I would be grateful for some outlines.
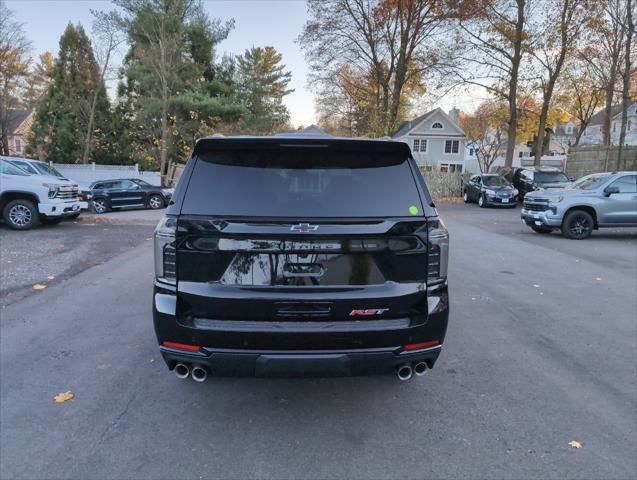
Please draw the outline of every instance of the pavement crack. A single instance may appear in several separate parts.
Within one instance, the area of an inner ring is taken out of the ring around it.
[[[136,390],[126,404],[123,410],[118,414],[114,420],[109,423],[100,436],[98,441],[98,445],[102,443],[104,439],[111,430],[117,426],[120,421],[128,411],[130,406],[137,396]]]

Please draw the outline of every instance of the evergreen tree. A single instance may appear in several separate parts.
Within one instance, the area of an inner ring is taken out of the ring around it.
[[[124,11],[124,27],[127,31],[131,47],[124,61],[121,84],[119,90],[118,108],[122,109],[121,118],[128,122],[126,133],[120,140],[122,148],[132,160],[139,162],[147,168],[159,168],[163,182],[170,162],[185,158],[191,150],[194,139],[212,128],[216,123],[237,120],[243,113],[242,107],[230,93],[231,89],[217,73],[213,59],[216,44],[227,37],[234,23],[211,22],[204,13],[198,0],[116,0],[117,5]]]
[[[253,47],[237,58],[238,70],[238,94],[243,100],[249,113],[243,120],[244,129],[257,134],[271,134],[284,126],[289,121],[289,113],[282,101],[283,97],[294,91],[287,88],[291,78],[291,73],[285,71],[285,65],[281,64],[282,56],[272,47]]]
[[[37,106],[34,123],[32,128],[33,134],[29,149],[31,153],[37,151],[39,157],[52,159],[58,162],[73,163],[81,161],[84,147],[85,134],[88,127],[91,102],[94,90],[98,92],[96,114],[93,126],[93,137],[95,144],[93,151],[92,160],[101,163],[110,163],[109,146],[106,137],[111,130],[110,122],[111,118],[110,107],[104,83],[101,78],[90,41],[82,26],[69,24],[60,40],[60,50],[53,69],[52,78],[45,96]]]

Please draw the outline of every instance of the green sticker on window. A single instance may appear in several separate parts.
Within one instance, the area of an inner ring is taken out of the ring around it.
[[[412,215],[418,215],[419,211],[419,209],[414,205],[413,205],[409,207],[409,213]]]

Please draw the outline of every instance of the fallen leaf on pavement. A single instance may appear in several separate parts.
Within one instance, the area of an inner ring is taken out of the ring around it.
[[[583,447],[582,446],[580,442],[574,440],[570,442],[569,441],[569,446],[570,446],[575,449],[579,449]]]
[[[540,288],[540,284],[534,283],[533,286],[535,288]]]
[[[47,278],[49,280],[54,280],[56,277],[53,275],[48,275]]]
[[[42,284],[36,283],[38,284],[33,285],[33,289],[36,290],[44,290],[46,287],[47,286]]]
[[[74,398],[74,394],[70,391],[66,391],[68,392],[61,393],[55,396],[54,395],[54,399],[55,403],[63,403]]]

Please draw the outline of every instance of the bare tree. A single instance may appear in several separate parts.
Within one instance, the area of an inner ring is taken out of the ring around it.
[[[623,149],[626,137],[627,121],[627,112],[630,101],[629,94],[631,79],[631,51],[633,39],[635,32],[635,26],[633,16],[633,5],[632,0],[626,0],[626,19],[623,24],[626,38],[625,43],[625,48],[624,59],[625,65],[622,74],[623,79],[622,98],[622,117],[618,148],[618,155],[617,164],[618,168],[622,168],[621,164]]]
[[[613,104],[616,94],[616,88],[622,59],[624,52],[625,30],[622,25],[625,17],[625,0],[604,0],[603,2],[590,4],[596,8],[588,13],[591,17],[584,47],[580,50],[580,58],[588,63],[590,67],[590,72],[594,75],[599,87],[603,89],[605,94],[604,107],[604,116],[602,128],[604,146],[611,146],[611,121]]]
[[[573,146],[578,145],[582,135],[588,126],[592,117],[597,111],[604,101],[604,93],[603,89],[599,87],[590,71],[590,67],[586,62],[578,61],[574,61],[569,64],[564,74],[559,83],[557,96],[557,100],[561,109],[574,117],[577,121],[577,127],[575,141]]]
[[[22,24],[15,21],[13,12],[7,8],[4,2],[0,0],[0,150],[2,154],[9,155],[8,133],[10,111],[20,105],[19,93],[22,81],[28,73],[31,59],[28,55],[30,43],[25,37]]]
[[[498,98],[504,99],[508,105],[507,143],[506,147],[505,166],[511,166],[516,142],[516,133],[518,126],[518,92],[520,80],[520,68],[523,56],[528,49],[527,30],[529,7],[527,0],[478,0],[473,3],[473,7],[465,7],[458,15],[461,40],[459,57],[463,64],[460,68],[455,69],[455,73],[463,83],[481,86]]]
[[[406,105],[406,92],[409,88],[422,86],[422,79],[441,66],[442,62],[439,48],[444,39],[440,36],[442,23],[447,17],[446,2],[442,0],[412,0],[408,1],[372,0],[310,0],[308,9],[311,17],[299,39],[310,65],[313,75],[313,83],[323,89],[339,80],[338,74],[346,65],[357,78],[365,78],[365,101],[370,111],[379,117],[373,121],[377,126],[377,131],[360,133],[390,134],[395,128],[400,116]]]
[[[120,27],[122,20],[117,12],[90,11],[94,17],[93,30],[97,60],[101,67],[98,78],[94,79],[94,84],[99,85],[106,80],[106,75],[109,70],[111,58],[116,50],[125,40],[125,36]],[[88,114],[88,120],[82,159],[82,164],[87,164],[89,160],[92,148],[92,139],[95,114],[97,104],[99,96],[99,88],[95,88],[92,96]]]
[[[578,38],[582,25],[583,15],[582,0],[556,0],[544,3],[543,15],[539,16],[539,32],[534,33],[540,38],[530,51],[532,55],[541,68],[542,72],[539,77],[542,94],[542,105],[539,118],[534,156],[534,164],[539,167],[543,153],[544,138],[548,115],[556,83],[560,75],[567,57],[572,53],[575,42]]]

